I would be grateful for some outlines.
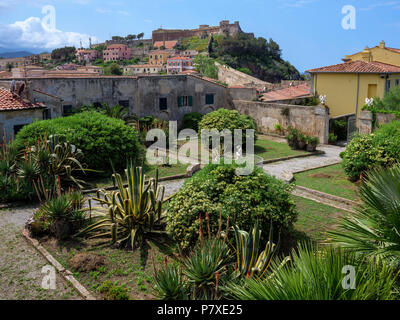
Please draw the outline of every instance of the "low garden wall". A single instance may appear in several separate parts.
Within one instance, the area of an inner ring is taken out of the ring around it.
[[[275,125],[280,124],[285,130],[289,127],[295,128],[308,135],[319,138],[320,143],[324,144],[328,144],[329,122],[329,109],[323,106],[302,106],[283,104],[237,100],[233,100],[233,104],[238,112],[252,117],[256,122],[259,130],[265,133],[269,133],[275,131]]]
[[[360,113],[359,122],[359,133],[362,134],[369,134],[373,132],[375,128],[379,127],[380,125],[392,122],[394,120],[398,119],[398,118],[395,114],[389,113],[382,113],[376,112],[375,114],[376,116],[374,120],[374,112],[365,110]]]

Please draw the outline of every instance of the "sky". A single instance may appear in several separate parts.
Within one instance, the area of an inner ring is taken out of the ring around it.
[[[87,47],[90,36],[93,43],[105,41],[115,35],[125,36],[131,34],[145,33],[145,38],[150,38],[152,30],[159,28],[189,29],[197,27],[201,24],[218,25],[221,20],[239,21],[243,31],[252,32],[258,37],[271,38],[280,45],[283,58],[287,60],[301,72],[312,68],[341,63],[345,55],[361,51],[367,46],[374,47],[383,39],[388,47],[400,48],[400,1],[382,0],[215,0],[118,0],[114,1],[106,0],[0,0],[0,52],[27,50],[37,53],[68,45],[80,46],[80,41]],[[343,6],[352,6],[355,10],[351,20],[347,19],[349,11],[342,13]],[[343,18],[349,28],[343,28]]]

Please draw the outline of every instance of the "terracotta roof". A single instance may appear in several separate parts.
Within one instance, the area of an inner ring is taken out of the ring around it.
[[[303,97],[310,96],[311,95],[310,90],[311,88],[309,84],[300,84],[302,85],[294,86],[274,91],[271,91],[263,94],[262,99],[264,101],[277,101],[295,99]]]
[[[160,68],[158,67],[162,68],[162,66],[158,65],[151,65],[146,64],[142,65],[128,65],[125,67],[138,68]]]
[[[22,110],[31,109],[44,108],[44,104],[35,103],[35,104],[23,99],[15,94],[11,93],[10,91],[3,88],[0,88],[0,111],[5,111]]]
[[[168,49],[173,49],[177,43],[177,41],[175,40],[173,41],[165,41],[165,44],[164,43],[164,41],[158,41],[154,42],[153,46],[159,48],[164,45],[167,50]]]
[[[400,49],[386,47],[386,49],[397,53],[400,53]]]
[[[192,59],[187,57],[179,56],[175,56],[167,59],[170,60],[187,60],[191,61]]]
[[[308,70],[305,72],[314,73],[319,73],[323,72],[332,73],[332,72],[337,73],[400,73],[400,67],[384,63],[374,61],[370,62],[360,61],[351,61],[344,63]]]
[[[247,88],[245,86],[241,85],[230,85],[229,88],[240,88],[238,89]]]

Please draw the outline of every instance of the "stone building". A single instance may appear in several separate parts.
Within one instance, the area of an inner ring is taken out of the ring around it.
[[[224,34],[226,33],[232,36],[237,33],[242,32],[238,21],[231,24],[229,20],[224,20],[220,22],[219,26],[200,25],[198,29],[164,29],[160,28],[153,31],[152,35],[153,43],[156,43],[168,41],[176,41],[180,39],[191,37],[195,36],[206,37],[213,34]]]

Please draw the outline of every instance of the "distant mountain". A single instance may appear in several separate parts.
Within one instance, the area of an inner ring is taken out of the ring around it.
[[[16,52],[0,52],[0,57],[7,58],[13,58],[29,56],[33,54],[33,53],[26,51],[18,51]]]

